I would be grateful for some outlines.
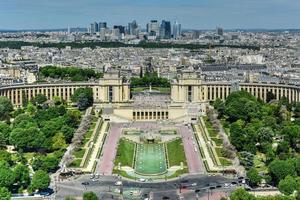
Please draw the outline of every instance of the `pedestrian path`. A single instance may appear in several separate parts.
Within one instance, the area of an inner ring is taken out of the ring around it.
[[[101,174],[107,175],[111,175],[113,171],[114,164],[114,160],[117,150],[118,142],[121,135],[121,130],[122,124],[111,124],[111,125],[107,138],[103,147],[102,156],[100,157],[99,166],[98,166],[96,171],[100,173]]]
[[[203,173],[205,172],[205,168],[202,162],[198,151],[198,147],[192,131],[187,128],[189,127],[184,126],[180,126],[179,129],[182,136],[183,146],[184,144],[184,149],[187,161],[187,163],[189,170],[190,173]]]
[[[97,163],[97,155],[100,148],[101,150],[101,147],[104,141],[103,140],[105,135],[105,131],[108,124],[107,122],[103,122],[102,124],[102,120],[103,119],[99,118],[96,125],[92,138],[97,137],[96,139],[97,139],[93,145],[92,149],[91,154],[89,157],[89,159],[88,163],[86,167],[81,170],[84,172],[92,172],[95,164],[96,161]],[[99,133],[96,132],[99,131]],[[98,136],[95,135],[99,134],[98,135]],[[100,128],[98,127],[101,126]]]

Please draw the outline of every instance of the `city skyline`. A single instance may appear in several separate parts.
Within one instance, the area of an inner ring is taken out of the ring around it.
[[[253,0],[246,0],[241,3],[236,0],[215,0],[211,1],[205,0],[201,1],[192,0],[188,0],[184,2],[178,0],[172,1],[168,0],[161,2],[156,0],[148,1],[139,1],[115,0],[110,2],[90,0],[84,2],[77,0],[71,2],[68,0],[54,0],[50,2],[33,0],[22,1],[18,0],[12,0],[10,1],[0,2],[0,6],[3,10],[0,13],[0,30],[11,29],[11,30],[30,29],[51,29],[71,27],[87,27],[91,21],[107,21],[109,26],[118,25],[125,25],[135,19],[144,28],[147,23],[152,19],[172,21],[178,21],[182,24],[184,29],[213,29],[219,26],[229,29],[254,29],[258,28],[271,29],[296,29],[300,27],[300,22],[297,21],[298,9],[300,6],[300,2],[295,0],[267,0],[263,1]]]

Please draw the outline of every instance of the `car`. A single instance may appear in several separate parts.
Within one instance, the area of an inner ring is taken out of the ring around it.
[[[50,193],[48,192],[40,192],[39,194],[42,196],[50,196]]]
[[[90,179],[94,179],[95,178],[95,174],[91,174],[90,177]]]
[[[83,182],[80,184],[85,185],[89,185],[89,182]]]
[[[97,173],[95,176],[96,179],[99,179],[100,177],[101,176]]]
[[[146,182],[146,179],[142,178],[140,178],[139,181],[142,182]]]
[[[191,186],[197,186],[197,183],[192,183]]]
[[[229,188],[230,186],[230,184],[228,183],[224,183],[224,188]]]
[[[121,186],[122,185],[122,181],[118,181],[116,182],[115,183],[116,186]]]

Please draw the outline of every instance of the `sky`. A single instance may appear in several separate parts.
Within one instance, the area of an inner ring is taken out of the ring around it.
[[[258,28],[273,29],[300,28],[300,0],[0,0],[0,30],[6,29],[46,29],[76,27],[88,27],[91,22],[97,22],[104,21],[108,22],[108,26],[117,25],[126,25],[131,21],[135,19],[142,28],[145,28],[146,23],[152,19],[156,19],[160,21],[163,19],[173,22],[176,20],[180,23],[184,29],[213,29],[220,26],[226,29],[240,29],[238,28],[251,29]]]

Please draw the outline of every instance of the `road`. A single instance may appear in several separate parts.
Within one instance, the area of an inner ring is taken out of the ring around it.
[[[201,192],[205,193],[207,191],[204,189],[215,188],[219,187],[219,191],[224,184],[225,183],[230,183],[238,180],[232,179],[228,179],[221,176],[211,176],[200,174],[202,175],[191,175],[175,180],[168,181],[162,182],[138,182],[126,180],[122,180],[123,184],[122,188],[125,190],[127,188],[138,188],[142,190],[142,194],[146,196],[151,194],[154,196],[166,196],[170,192],[170,197],[172,197],[180,190],[178,189],[183,187],[193,191],[198,190],[201,194]],[[69,196],[82,196],[83,193],[87,191],[93,191],[99,195],[99,197],[105,195],[111,196],[110,193],[116,189],[120,188],[120,186],[115,186],[116,181],[120,180],[120,178],[113,176],[102,176],[97,180],[91,180],[89,175],[85,175],[78,178],[67,181],[61,182],[56,183],[57,192],[54,199],[63,199]],[[88,185],[82,185],[83,182],[88,182]]]

